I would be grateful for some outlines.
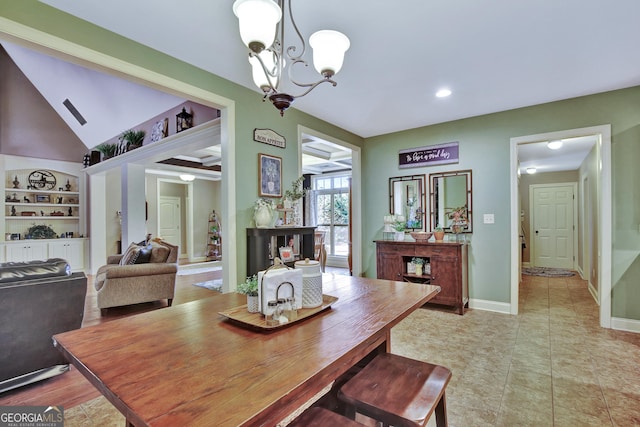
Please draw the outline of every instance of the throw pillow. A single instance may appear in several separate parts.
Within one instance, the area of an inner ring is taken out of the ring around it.
[[[148,263],[150,262],[152,247],[150,243],[149,245],[145,246],[141,246],[139,252],[138,250],[138,255],[134,263],[137,264]]]
[[[125,265],[134,264],[139,255],[141,247],[132,242],[123,255],[118,265]]]

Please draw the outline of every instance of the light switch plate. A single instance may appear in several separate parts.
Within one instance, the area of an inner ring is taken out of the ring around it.
[[[493,224],[495,221],[494,214],[484,214],[483,221],[486,224]]]

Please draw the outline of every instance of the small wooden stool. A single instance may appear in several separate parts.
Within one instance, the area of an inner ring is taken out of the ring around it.
[[[385,353],[378,356],[345,384],[341,388],[338,393],[338,398],[346,404],[347,408],[345,415],[354,420],[357,412],[381,422],[386,426],[407,427],[425,426],[431,415],[435,411],[437,427],[447,427],[445,392],[446,387],[451,378],[451,371],[444,367],[423,362],[392,354]]]
[[[322,407],[313,407],[306,410],[290,423],[289,422],[288,427],[329,427],[327,426],[336,427],[363,427],[363,425],[359,423]]]

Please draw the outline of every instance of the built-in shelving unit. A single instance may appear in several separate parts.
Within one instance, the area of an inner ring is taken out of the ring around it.
[[[21,169],[17,170],[6,170],[5,175],[5,241],[10,241],[35,238],[28,233],[35,226],[47,226],[56,234],[48,237],[53,238],[57,237],[70,238],[78,237],[82,234],[79,224],[81,214],[80,205],[79,177],[67,173],[53,170],[41,169]]]
[[[4,198],[4,243],[2,247],[2,261],[11,262],[18,262],[56,258],[62,258],[68,261],[73,271],[82,271],[85,266],[84,260],[85,244],[82,215],[82,193],[79,177],[71,173],[45,168],[34,167],[18,169],[5,169]]]

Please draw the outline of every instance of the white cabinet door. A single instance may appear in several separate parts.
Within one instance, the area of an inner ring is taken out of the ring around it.
[[[49,258],[61,258],[67,261],[73,271],[83,270],[84,266],[84,240],[59,240],[61,241],[49,242]]]
[[[6,262],[26,262],[36,260],[47,260],[48,250],[47,243],[43,242],[38,242],[25,240],[19,243],[6,245]]]
[[[20,262],[24,261],[25,253],[26,255],[26,245],[22,244],[7,244],[6,247],[6,262]]]

